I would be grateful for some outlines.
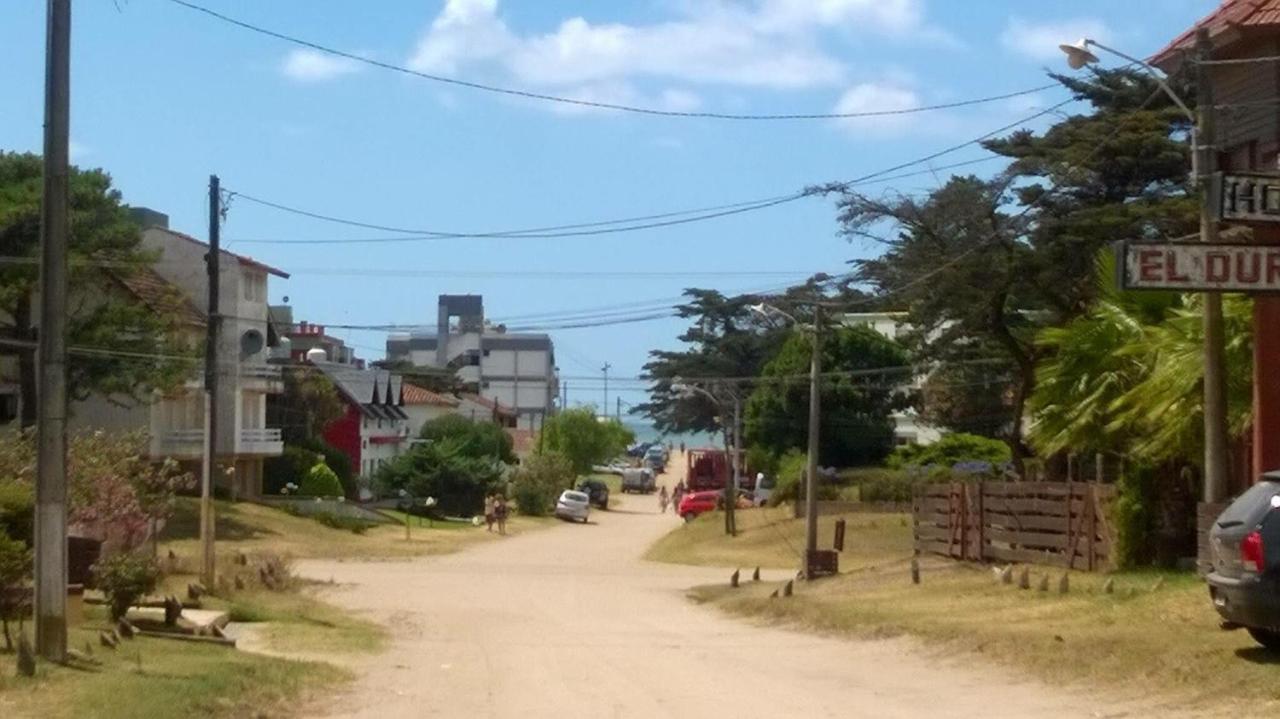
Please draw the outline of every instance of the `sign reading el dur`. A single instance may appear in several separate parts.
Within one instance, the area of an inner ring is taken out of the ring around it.
[[[1280,291],[1280,245],[1209,244],[1201,243],[1146,243],[1122,242],[1117,245],[1117,267],[1121,286],[1127,289],[1151,289],[1196,291],[1271,292]]]
[[[1280,176],[1263,174],[1222,174],[1217,177],[1220,187],[1219,211],[1221,220],[1253,222],[1280,222]]]

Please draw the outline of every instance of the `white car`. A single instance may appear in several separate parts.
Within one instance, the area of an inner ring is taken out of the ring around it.
[[[560,496],[556,503],[555,516],[566,520],[577,520],[587,523],[589,515],[589,496],[583,492],[572,490],[565,490]]]

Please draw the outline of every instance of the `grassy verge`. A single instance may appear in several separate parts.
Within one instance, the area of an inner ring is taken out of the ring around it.
[[[646,554],[646,558],[655,561],[698,565],[777,568],[798,568],[805,541],[803,521],[793,519],[790,507],[737,510],[738,537],[729,538],[723,532],[723,514],[718,512],[709,513],[670,532],[653,545]],[[904,558],[911,554],[911,528],[908,516],[897,514],[857,514],[846,517],[846,550],[841,557],[842,568],[849,570]],[[820,545],[830,547],[837,517],[821,517],[819,524]]]
[[[330,664],[270,658],[220,647],[161,639],[140,638],[126,641],[114,652],[98,645],[97,631],[106,619],[99,608],[90,608],[85,626],[71,630],[70,645],[82,649],[88,644],[101,664],[70,667],[40,664],[36,678],[15,677],[11,655],[0,654],[0,716],[10,717],[130,719],[187,716],[214,717],[257,717],[290,716],[292,706],[311,692],[326,689],[350,679],[349,672]]]
[[[1245,632],[1222,632],[1201,581],[1187,573],[1123,572],[1109,575],[1070,573],[1068,594],[1057,594],[1061,570],[1032,567],[1030,591],[997,582],[990,567],[924,558],[921,586],[910,581],[910,528],[901,524],[899,515],[850,515],[841,576],[798,586],[791,599],[770,599],[776,584],[750,584],[736,591],[722,586],[695,588],[690,597],[737,615],[819,632],[865,639],[909,635],[951,653],[976,654],[1053,683],[1073,682],[1126,696],[1209,710],[1222,707],[1224,698],[1240,697],[1240,687],[1250,687],[1251,710],[1280,707],[1280,686],[1273,681],[1280,658],[1256,647]],[[796,567],[795,556],[780,537],[802,547],[802,521],[775,515],[771,539],[748,521],[741,537],[725,538],[712,516],[675,530],[654,545],[648,557],[664,561],[732,566]],[[820,542],[830,547],[829,519],[824,519]],[[1041,576],[1049,575],[1049,592],[1037,591]],[[1107,594],[1102,586],[1110,578],[1115,590]]]

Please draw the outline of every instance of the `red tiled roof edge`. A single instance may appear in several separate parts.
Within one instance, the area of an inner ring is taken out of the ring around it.
[[[1188,29],[1176,37],[1149,59],[1152,64],[1162,66],[1175,60],[1178,53],[1191,48],[1197,29],[1207,26],[1212,37],[1235,27],[1256,27],[1272,25],[1280,26],[1280,0],[1223,0],[1219,7],[1195,23]]]

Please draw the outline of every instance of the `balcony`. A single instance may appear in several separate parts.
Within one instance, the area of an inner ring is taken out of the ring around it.
[[[158,457],[171,457],[177,459],[202,458],[204,453],[204,429],[194,429],[172,430],[160,434],[153,443],[153,454]]]
[[[275,394],[283,392],[282,371],[280,366],[260,363],[241,365],[240,372],[241,384],[244,389],[253,390]]]
[[[280,455],[283,450],[283,444],[280,428],[272,429],[241,429],[237,439],[236,454],[272,456]]]

